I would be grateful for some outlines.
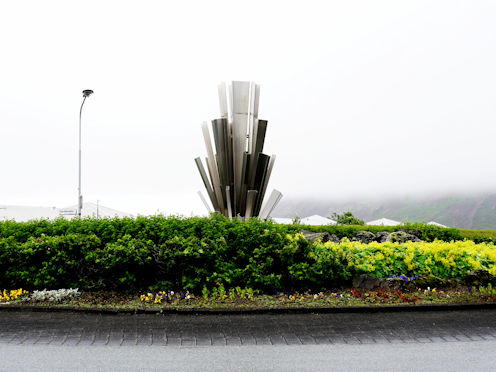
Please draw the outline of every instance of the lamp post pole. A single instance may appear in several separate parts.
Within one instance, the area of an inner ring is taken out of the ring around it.
[[[81,211],[83,207],[83,199],[81,191],[81,123],[82,111],[86,98],[90,96],[94,92],[91,90],[85,90],[81,93],[83,93],[83,99],[82,104],[80,109],[79,122],[79,167],[78,188],[78,198],[77,215],[80,219],[81,215]]]

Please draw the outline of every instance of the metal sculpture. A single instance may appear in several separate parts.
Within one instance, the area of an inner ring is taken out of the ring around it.
[[[223,82],[218,87],[220,110],[220,118],[212,120],[212,130],[216,153],[213,148],[207,122],[203,122],[202,128],[207,154],[205,161],[207,166],[208,175],[199,156],[195,161],[205,186],[210,201],[215,212],[220,213],[229,218],[236,217],[243,219],[256,216],[266,220],[283,195],[275,189],[262,209],[262,204],[275,160],[275,155],[269,156],[262,153],[267,126],[267,121],[258,118],[258,113],[260,86],[252,82],[246,82],[234,81],[229,87],[229,95]],[[199,192],[200,196],[208,211],[212,211],[203,195]]]

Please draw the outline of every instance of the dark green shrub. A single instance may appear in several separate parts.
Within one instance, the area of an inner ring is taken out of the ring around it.
[[[331,218],[336,221],[338,225],[365,225],[364,221],[359,219],[356,217],[350,212],[345,212],[341,214],[335,213],[333,213]]]
[[[83,279],[87,282],[82,282],[83,286],[105,289],[115,289],[122,290],[138,288],[142,288],[148,284],[153,276],[153,262],[152,253],[155,246],[153,242],[148,240],[132,238],[130,235],[126,235],[112,243],[107,243],[104,247],[100,247],[90,252],[87,252],[85,256],[85,266],[94,268],[93,272],[87,274]]]
[[[61,236],[48,236],[41,234],[38,238],[30,237],[23,243],[15,243],[12,238],[5,238],[0,241],[0,255],[2,270],[1,282],[5,283],[3,287],[32,289],[37,288],[59,288],[76,287],[80,285],[80,281],[83,276],[81,271],[85,266],[85,252],[92,252],[100,246],[100,240],[94,235],[87,235],[73,234]]]

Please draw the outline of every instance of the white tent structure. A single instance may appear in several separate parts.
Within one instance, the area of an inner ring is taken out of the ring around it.
[[[47,219],[54,219],[59,217],[59,209],[55,207],[44,207],[22,206],[4,205],[0,205],[0,221],[8,220],[12,220],[20,222],[32,220]]]
[[[300,222],[301,225],[335,225],[336,221],[330,219],[319,215],[313,215],[301,219]]]
[[[428,225],[432,225],[444,228],[445,228],[449,227],[442,224],[438,223],[434,221],[431,221],[426,224]]]
[[[272,221],[277,224],[292,224],[294,220],[295,219],[287,218],[277,218],[271,217]]]
[[[83,204],[82,213],[81,217],[101,218],[105,218],[109,217],[110,218],[117,217],[121,218],[126,217],[134,217],[133,215],[125,212],[120,211],[100,205],[93,203],[88,202]],[[67,211],[76,210],[78,206],[74,205],[60,210],[63,215]],[[71,218],[75,217],[69,213],[69,217]]]
[[[401,222],[392,220],[385,218],[381,218],[379,219],[367,222],[366,225],[387,226],[397,226],[402,224]]]
[[[48,207],[24,206],[0,205],[0,221],[5,220],[13,220],[19,222],[23,222],[31,220],[36,220],[45,219],[52,220],[61,217],[70,219],[75,217],[77,206],[71,206],[66,208]],[[133,217],[133,215],[103,206],[92,203],[84,203],[82,210],[82,217],[100,218],[113,217]]]

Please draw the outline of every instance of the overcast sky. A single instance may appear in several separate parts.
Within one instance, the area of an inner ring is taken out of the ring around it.
[[[421,194],[496,190],[496,1],[222,1],[4,1],[0,10],[0,204],[66,207],[77,202],[77,169],[78,118],[83,88],[96,91],[86,102],[83,112],[83,199],[131,213],[200,214],[205,210],[196,192],[204,188],[193,159],[206,154],[200,123],[218,117],[217,83],[234,80],[252,80],[261,85],[259,117],[269,121],[264,152],[277,155],[269,190],[276,188],[288,198],[304,196],[332,198],[376,197],[389,194]]]

